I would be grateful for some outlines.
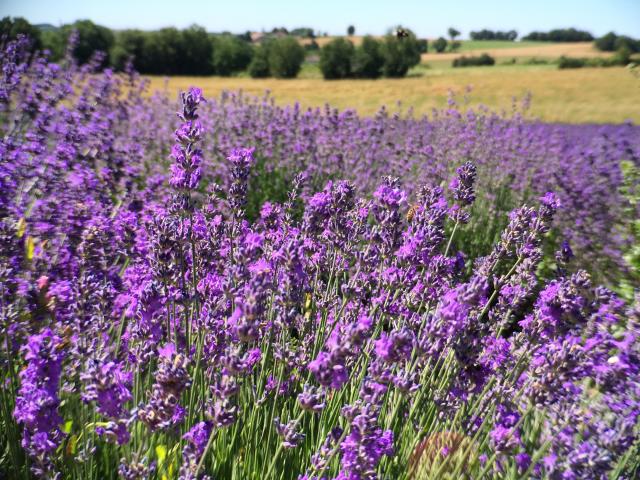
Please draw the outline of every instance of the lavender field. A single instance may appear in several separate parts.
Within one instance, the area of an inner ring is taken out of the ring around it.
[[[452,97],[449,108],[424,117],[383,107],[371,118],[352,111],[277,106],[269,95],[255,99],[237,91],[206,99],[196,86],[177,98],[162,92],[151,93],[139,75],[98,69],[100,57],[80,68],[69,55],[59,64],[29,54],[24,39],[3,46],[0,92],[0,478],[335,480],[410,479],[640,479],[640,320],[639,271],[640,127],[633,125],[568,125],[541,123],[527,117],[527,98],[509,114],[464,109]]]

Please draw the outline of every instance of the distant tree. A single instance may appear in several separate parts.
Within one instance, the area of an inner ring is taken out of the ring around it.
[[[181,73],[188,75],[208,75],[213,72],[212,61],[214,58],[214,46],[212,40],[204,27],[193,25],[188,28],[181,31],[181,41],[183,57],[181,64]],[[243,45],[248,45],[235,37],[231,37],[237,42]],[[246,68],[247,61],[242,68]]]
[[[595,47],[602,51],[614,51],[616,42],[618,37],[614,32],[610,32],[595,40]]]
[[[352,64],[352,71],[354,77],[361,78],[380,78],[385,60],[383,55],[381,43],[370,36],[365,36],[362,41],[361,45],[355,49]]]
[[[89,20],[79,20],[70,25],[64,25],[61,29],[61,33],[66,40],[73,30],[78,31],[78,41],[73,53],[79,64],[85,64],[97,52],[104,52],[106,55],[104,62],[104,66],[109,63],[109,54],[114,42],[114,36],[111,30],[103,26],[98,25]]]
[[[347,27],[347,32],[348,36],[353,36],[355,33],[355,27],[353,25],[349,25],[348,29]]]
[[[111,64],[115,69],[120,71],[124,69],[128,61],[131,60],[136,70],[141,73],[149,73],[144,70],[144,50],[146,33],[139,30],[123,30],[115,33],[115,42],[111,52]]]
[[[268,60],[271,74],[277,78],[293,78],[297,76],[305,57],[305,53],[304,49],[294,37],[282,37],[284,38],[274,39],[269,45],[268,52],[269,50]]]
[[[257,47],[254,51],[252,60],[248,67],[249,75],[253,78],[265,78],[270,76],[269,59],[269,41],[261,46]]]
[[[640,52],[640,41],[627,36],[618,36],[614,43],[614,48],[616,52],[620,52],[623,57],[628,53],[628,55]]]
[[[441,53],[445,51],[447,47],[447,43],[448,43],[446,39],[442,37],[439,37],[438,39],[433,42],[432,43],[433,47],[436,51],[437,53]]]
[[[456,38],[456,37],[460,35],[460,31],[452,27],[451,26],[448,30],[448,34],[452,43]]]
[[[313,38],[315,37],[313,29],[308,27],[300,27],[294,29],[290,31],[290,35],[303,38]]]
[[[454,59],[452,63],[453,68],[454,67],[483,66],[493,66],[495,63],[495,59],[484,52],[481,56],[473,56],[469,57],[463,56],[459,58]]]
[[[505,31],[495,31],[484,29],[480,31],[474,31],[470,32],[470,38],[473,40],[496,40],[513,41],[517,38],[518,34],[515,30]]]
[[[246,42],[251,43],[252,41],[251,33],[250,31],[246,31],[245,33],[238,35],[238,38]]]
[[[596,39],[595,44],[596,48],[602,51],[614,52],[612,51],[623,52],[623,55],[636,53],[640,52],[640,41],[627,36],[619,36],[613,32],[609,32],[603,36]]]
[[[428,40],[426,39],[418,39],[417,42],[418,42],[418,46],[420,53],[427,53],[428,51]]]
[[[53,30],[46,30],[41,32],[42,48],[49,51],[51,56],[50,57],[52,61],[58,61],[63,57],[65,53],[68,36],[65,36],[61,29],[57,29]]]
[[[382,45],[382,52],[384,60],[383,71],[384,75],[388,77],[401,77],[405,76],[410,68],[420,63],[420,51],[417,40],[414,33],[407,29],[402,29],[408,34],[400,39],[395,35],[387,35]]]
[[[316,39],[312,39],[311,42],[308,43],[304,45],[305,50],[310,52],[312,51],[316,51],[320,50],[319,44],[314,40]]]
[[[218,75],[229,76],[236,72],[245,70],[252,60],[253,50],[250,44],[234,36],[228,36],[219,36],[214,38],[213,47],[213,71]]]
[[[144,38],[144,54],[141,63],[142,64],[141,71],[146,73],[164,75],[184,73],[185,69],[183,63],[184,54],[183,41],[183,37],[180,31],[174,28],[164,28],[157,31],[147,32]]]
[[[320,69],[325,79],[340,79],[349,77],[351,74],[352,59],[354,54],[354,46],[350,41],[339,37],[324,45],[321,49],[320,54]]]
[[[576,30],[575,28],[569,28],[567,29],[555,29],[548,32],[539,32],[535,31],[522,38],[522,40],[539,41],[564,42],[586,42],[593,41],[594,37],[587,31]]]
[[[13,18],[8,16],[1,19],[0,22],[0,39],[6,36],[8,39],[13,40],[20,34],[27,36],[31,42],[31,50],[38,50],[42,48],[41,31],[36,27],[32,25],[25,19],[21,17],[15,17]]]

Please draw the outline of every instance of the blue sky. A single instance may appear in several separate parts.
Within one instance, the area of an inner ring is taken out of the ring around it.
[[[115,29],[128,28],[154,29],[166,26],[185,27],[196,22],[213,32],[227,30],[234,32],[269,30],[277,25],[291,28],[305,26],[331,34],[343,34],[349,24],[354,24],[357,33],[382,34],[389,28],[399,24],[409,27],[422,37],[432,37],[445,34],[448,26],[455,26],[467,38],[469,31],[485,28],[505,30],[516,29],[522,36],[531,31],[574,26],[600,36],[610,30],[640,38],[640,0],[391,0],[320,0],[310,1],[274,0],[0,0],[0,16],[22,16],[33,23],[50,23],[58,25],[86,18]]]

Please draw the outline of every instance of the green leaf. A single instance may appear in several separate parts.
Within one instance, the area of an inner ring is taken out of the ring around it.
[[[18,238],[22,238],[26,230],[26,222],[24,218],[20,218],[20,219],[17,224],[17,229],[16,234]]]
[[[155,447],[155,451],[158,459],[158,466],[161,466],[164,462],[165,458],[166,460],[167,449],[165,445],[159,445]]]
[[[62,428],[62,431],[67,434],[68,434],[71,432],[73,424],[73,420],[69,420],[65,422]]]
[[[31,261],[33,259],[35,248],[35,242],[32,236],[27,236],[26,243],[26,256],[27,260]]]

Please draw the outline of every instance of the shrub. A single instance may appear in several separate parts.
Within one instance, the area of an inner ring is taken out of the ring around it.
[[[595,40],[591,33],[573,28],[569,28],[567,29],[555,29],[548,32],[539,32],[535,31],[522,38],[522,40],[535,41],[567,42],[589,42]]]
[[[390,77],[404,77],[410,68],[420,63],[420,53],[417,40],[414,34],[407,30],[408,36],[400,38],[393,35],[387,35],[382,46],[382,53],[384,60],[383,71],[385,76]]]
[[[493,66],[495,63],[495,59],[489,55],[484,53],[479,56],[464,56],[454,59],[452,63],[452,67],[459,67],[482,66]]]
[[[268,43],[266,43],[261,46],[256,48],[254,52],[252,60],[249,65],[248,68],[249,75],[253,78],[265,78],[270,76],[269,59]]]
[[[379,78],[382,74],[382,69],[385,61],[383,56],[381,43],[370,36],[363,37],[362,43],[355,51],[352,63],[352,72],[355,77],[360,78]]]
[[[448,42],[447,41],[444,37],[439,37],[438,39],[433,42],[433,47],[436,51],[437,53],[441,53],[445,51],[447,47]]]
[[[33,50],[38,50],[42,48],[41,33],[39,29],[31,24],[25,19],[21,17],[13,17],[6,16],[0,20],[0,42],[2,39],[11,40],[15,40],[19,34],[29,37],[31,43],[30,48]]]
[[[518,35],[518,34],[515,30],[505,31],[495,31],[484,29],[480,31],[470,31],[470,38],[473,40],[494,40],[515,41]]]
[[[316,39],[312,39],[311,42],[308,43],[304,45],[305,50],[309,52],[314,52],[320,50],[319,44],[314,40]]]
[[[216,75],[228,76],[239,71],[245,70],[251,62],[253,54],[253,49],[250,44],[234,36],[224,36],[214,37],[213,60],[213,68]]]
[[[203,27],[197,25],[194,25],[181,31],[180,39],[182,55],[182,59],[179,63],[182,75],[208,75],[213,73],[213,64],[214,45],[210,36]],[[242,67],[246,68],[246,64]]]
[[[619,36],[613,32],[610,32],[595,40],[595,44],[596,48],[602,51],[606,51],[610,52],[617,51],[624,49],[628,50],[631,53],[636,53],[640,52],[640,41],[624,35]]]
[[[300,70],[303,61],[305,57],[305,53],[304,49],[294,37],[282,37],[274,40],[270,42],[268,50],[268,58],[270,73],[277,78],[295,78]]]
[[[349,77],[351,73],[352,58],[354,54],[354,48],[351,42],[343,38],[339,37],[327,43],[320,51],[320,69],[325,79],[340,79]]]
[[[557,65],[561,69],[569,69],[587,67],[603,67],[626,66],[630,60],[630,51],[623,49],[610,58],[580,58],[561,56]]]
[[[570,69],[581,68],[587,65],[588,59],[584,58],[576,58],[561,56],[558,63],[558,69]]]
[[[109,62],[109,53],[114,43],[114,36],[111,30],[105,27],[95,24],[89,20],[79,20],[72,24],[63,26],[60,33],[64,38],[68,38],[72,31],[77,31],[78,35],[77,43],[73,51],[74,56],[77,60],[79,64],[87,63],[92,56],[98,52],[104,52],[106,56],[102,64],[106,66]]]

